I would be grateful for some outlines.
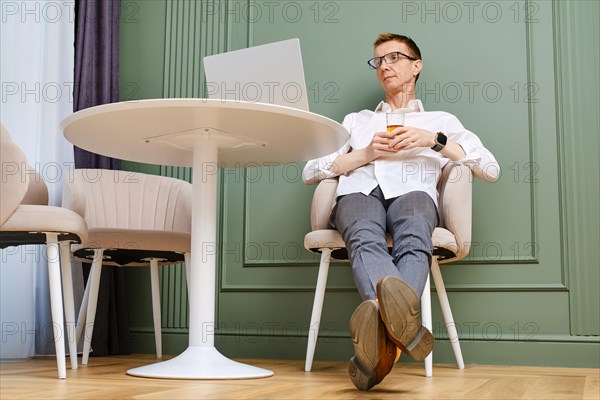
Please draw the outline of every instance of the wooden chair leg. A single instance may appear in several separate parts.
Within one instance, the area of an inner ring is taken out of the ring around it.
[[[161,314],[160,293],[158,271],[158,259],[152,258],[150,262],[151,289],[152,295],[152,302],[153,318],[155,339],[156,353],[157,358],[162,358],[162,344],[161,335],[162,331],[161,320]]]
[[[457,363],[459,369],[464,369],[464,363],[460,346],[458,335],[452,314],[447,295],[437,259],[438,258],[434,257],[431,269],[431,274],[434,280],[437,292],[448,333],[449,340],[450,340]]]
[[[425,327],[432,331],[432,319],[431,300],[430,277],[428,276],[423,293],[421,297],[421,312],[422,322]],[[424,359],[425,365],[425,377],[432,377],[432,369],[433,351]]]
[[[310,324],[305,365],[305,371],[310,372],[312,368],[312,364],[317,341],[321,316],[327,279],[331,253],[333,249],[326,248],[321,250],[321,260],[320,262],[318,276]]]
[[[46,251],[48,268],[50,299],[51,310],[53,329],[55,333],[55,346],[58,374],[59,379],[66,379],[66,373],[65,346],[64,336],[63,301],[62,297],[61,280],[60,261],[58,237],[57,233],[45,233],[46,237]]]
[[[65,313],[65,322],[68,338],[69,354],[71,362],[71,369],[77,369],[78,365],[77,356],[77,346],[75,328],[75,315],[73,285],[71,259],[70,242],[60,242],[60,248],[61,266],[63,290],[63,297]]]

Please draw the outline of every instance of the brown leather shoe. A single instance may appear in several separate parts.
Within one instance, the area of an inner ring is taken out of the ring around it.
[[[416,360],[422,360],[432,351],[434,344],[434,338],[430,331],[422,325],[420,314],[420,299],[410,285],[398,277],[394,276],[387,276],[380,279],[376,287],[378,300],[382,319],[386,327],[389,337],[402,351]]]
[[[397,353],[396,345],[387,337],[385,326],[380,316],[379,308],[375,300],[366,300],[357,307],[350,320],[350,331],[356,355],[350,359],[349,374],[352,381],[359,390],[365,391],[378,384],[392,369]]]

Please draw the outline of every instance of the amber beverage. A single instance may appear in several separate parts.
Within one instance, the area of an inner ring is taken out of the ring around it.
[[[391,132],[396,128],[404,126],[405,113],[387,113],[386,116],[386,120],[387,132]]]

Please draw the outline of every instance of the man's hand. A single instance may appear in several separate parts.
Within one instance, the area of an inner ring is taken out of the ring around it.
[[[389,133],[394,137],[389,142],[389,147],[395,152],[403,150],[408,150],[421,147],[428,148],[432,148],[436,143],[436,133],[423,129],[412,127],[399,127]],[[449,139],[448,139],[446,144],[440,152],[441,155],[455,161],[462,159],[465,155],[464,149],[457,143]]]
[[[436,134],[430,131],[418,128],[410,127],[398,127],[389,134],[393,137],[389,142],[389,148],[396,151],[405,150],[409,150],[414,148],[423,147],[432,148],[436,143],[435,138]]]
[[[395,136],[394,132],[376,132],[368,146],[360,149],[353,150],[347,153],[338,156],[329,167],[329,170],[337,174],[341,175],[370,163],[380,157],[396,154],[399,150],[395,149],[391,145],[392,141]]]
[[[397,153],[400,149],[395,149],[392,144],[393,140],[396,135],[392,132],[376,132],[373,137],[372,142],[366,147],[367,159],[372,161],[382,156],[388,156]]]

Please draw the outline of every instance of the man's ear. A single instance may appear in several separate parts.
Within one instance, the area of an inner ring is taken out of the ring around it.
[[[422,60],[415,60],[413,64],[413,76],[417,76],[420,72],[423,66]]]

